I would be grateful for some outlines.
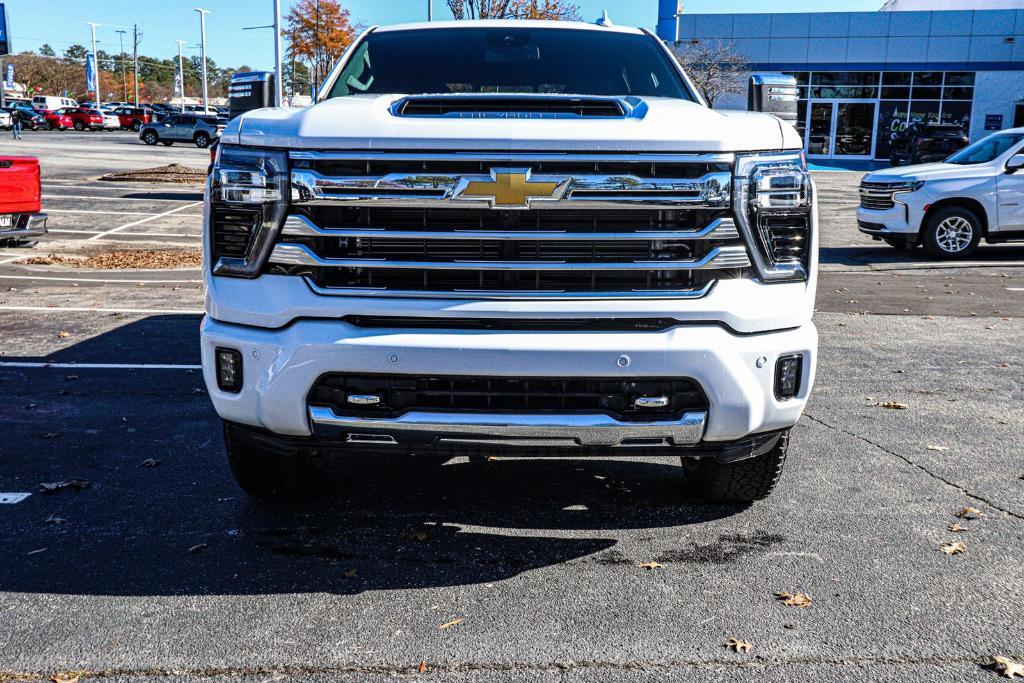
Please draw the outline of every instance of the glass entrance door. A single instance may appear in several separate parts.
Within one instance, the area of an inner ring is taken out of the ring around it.
[[[810,103],[808,113],[806,149],[808,156],[823,158],[873,158],[877,105],[876,101],[819,101]]]

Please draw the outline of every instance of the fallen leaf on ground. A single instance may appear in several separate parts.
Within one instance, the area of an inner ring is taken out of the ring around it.
[[[731,649],[737,652],[749,652],[752,646],[749,641],[739,640],[734,637],[729,639],[724,645],[727,649]]]
[[[888,409],[899,410],[903,410],[909,408],[910,405],[894,401],[888,401],[873,404],[877,407],[880,407]]]
[[[49,679],[54,683],[76,683],[80,680],[80,676],[76,674],[67,673],[63,674],[56,674]]]
[[[1000,656],[993,656],[992,666],[1005,678],[1013,678],[1019,675],[1024,678],[1024,666],[1006,657]]]
[[[90,486],[90,481],[75,479],[57,482],[41,483],[38,488],[39,493],[54,493],[66,489],[82,490]]]
[[[156,467],[160,464],[160,460],[153,458],[148,458],[140,463],[140,467],[152,468]]]
[[[953,523],[946,528],[951,532],[958,533],[963,532],[968,530],[968,527],[963,526],[958,523]]]
[[[966,551],[966,545],[962,542],[956,541],[947,543],[939,547],[939,550],[948,555],[953,555],[963,553]]]
[[[928,445],[926,450],[935,451],[945,451],[949,450],[949,447],[937,445]]]
[[[438,628],[440,630],[445,630],[450,628],[463,622],[465,618],[458,618],[440,625]]]
[[[418,669],[418,673],[425,673],[427,669],[426,662],[422,660],[419,664]]]
[[[973,507],[964,507],[954,515],[960,518],[971,520],[978,519],[985,516],[983,512]]]
[[[806,608],[812,605],[812,597],[808,594],[798,592],[794,594],[789,592],[777,592],[775,595],[777,599],[787,606],[794,606],[802,608]]]
[[[407,534],[407,540],[414,541],[422,542],[427,540],[428,535],[425,531],[419,530],[414,530]]]
[[[655,561],[651,561],[649,562],[640,563],[636,566],[641,569],[650,570],[656,569],[664,567],[663,565]]]
[[[191,547],[188,552],[191,554],[195,554],[203,551],[208,548],[208,543],[201,543]]]
[[[66,338],[70,336],[69,332],[65,330],[61,330],[57,333],[58,338]]]

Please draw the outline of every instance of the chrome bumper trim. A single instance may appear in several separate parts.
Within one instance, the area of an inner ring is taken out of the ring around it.
[[[390,436],[398,444],[410,442],[440,444],[576,447],[614,447],[691,446],[699,443],[703,436],[707,412],[687,412],[679,420],[659,422],[622,422],[603,414],[508,414],[411,412],[393,419],[364,418],[339,416],[329,407],[309,406],[309,417],[317,435],[331,433],[358,441],[367,436]]]
[[[688,271],[695,270],[745,268],[751,265],[746,249],[742,247],[716,247],[698,260],[650,260],[623,262],[507,261],[402,261],[379,259],[322,258],[303,244],[276,244],[271,254],[270,263],[281,265],[318,267],[435,270],[524,271],[534,272],[539,271]]]
[[[0,239],[5,239],[41,236],[47,234],[46,222],[48,217],[47,214],[31,214],[25,228],[13,228],[0,230]]]
[[[531,230],[502,231],[496,230],[461,230],[439,231],[394,230],[386,228],[348,228],[320,227],[304,215],[289,215],[284,225],[281,235],[288,236],[345,238],[376,238],[426,240],[497,240],[550,241],[615,241],[638,240],[698,240],[702,239],[727,240],[739,239],[739,232],[732,217],[715,218],[702,228],[695,230],[645,230],[641,228],[616,232],[581,232],[550,230],[541,231]]]
[[[597,292],[581,292],[514,290],[510,291],[482,290],[437,291],[421,290],[391,290],[383,288],[333,287],[324,287],[318,285],[306,276],[305,282],[316,295],[377,298],[436,299],[467,301],[488,300],[542,300],[557,299],[561,301],[570,300],[594,301],[598,300],[691,299],[703,298],[711,291],[715,283],[710,282],[699,288],[678,290],[640,290]]]

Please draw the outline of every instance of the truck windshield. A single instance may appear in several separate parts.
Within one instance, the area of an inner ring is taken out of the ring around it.
[[[369,94],[527,93],[617,96],[652,96],[693,100],[669,57],[653,38],[642,34],[554,28],[459,28],[372,32],[360,43],[332,88],[329,97]]]
[[[963,149],[944,160],[947,163],[965,165],[987,163],[1000,156],[1024,138],[1024,133],[1008,133],[993,135],[983,139]]]

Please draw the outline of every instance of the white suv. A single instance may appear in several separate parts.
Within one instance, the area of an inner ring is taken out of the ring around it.
[[[261,109],[232,120],[223,134],[207,192],[205,227],[207,314],[201,330],[204,375],[214,406],[224,421],[228,456],[238,482],[251,495],[306,495],[325,486],[329,455],[357,449],[444,458],[453,453],[671,455],[681,457],[692,492],[716,500],[750,501],[767,496],[781,476],[790,429],[799,419],[813,384],[818,340],[812,317],[817,266],[814,192],[793,127],[770,115],[708,109],[660,39],[642,30],[561,22],[484,21],[372,28],[351,47],[310,109]]]
[[[865,176],[860,186],[860,205],[857,216],[859,230],[898,249],[910,249],[921,243],[936,258],[963,258],[973,253],[983,237],[989,244],[1024,240],[1024,127],[995,133],[959,151],[942,162],[882,170]]]

